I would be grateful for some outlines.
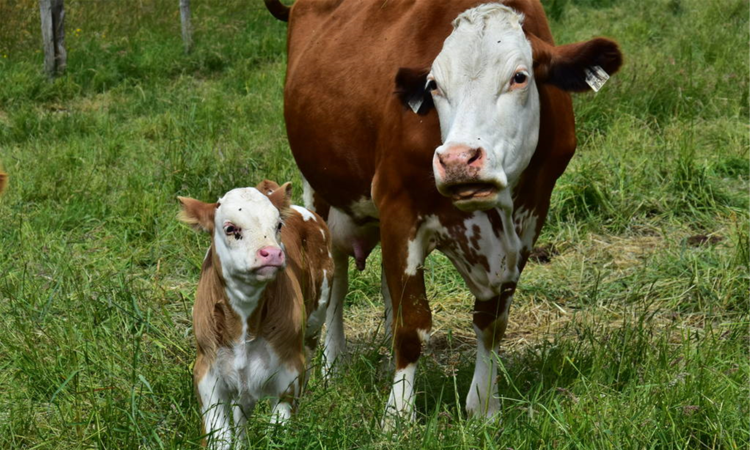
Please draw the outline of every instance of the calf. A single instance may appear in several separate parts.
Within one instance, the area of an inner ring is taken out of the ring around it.
[[[265,181],[255,188],[239,188],[229,191],[216,203],[204,203],[194,199],[179,197],[182,208],[180,220],[212,235],[212,243],[203,262],[193,313],[194,332],[197,342],[197,356],[194,368],[194,381],[203,417],[203,426],[213,448],[227,448],[231,446],[230,408],[239,438],[243,435],[243,425],[258,400],[266,396],[273,399],[273,421],[282,422],[290,417],[294,400],[299,394],[304,381],[306,361],[305,347],[310,351],[316,346],[329,301],[333,270],[329,232],[322,218],[303,208],[290,205],[291,183],[279,187],[275,182]]]

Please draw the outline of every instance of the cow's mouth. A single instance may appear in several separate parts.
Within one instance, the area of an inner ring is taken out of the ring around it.
[[[455,206],[464,210],[481,210],[488,209],[495,206],[499,190],[496,185],[489,183],[470,183],[452,186],[447,189]]]

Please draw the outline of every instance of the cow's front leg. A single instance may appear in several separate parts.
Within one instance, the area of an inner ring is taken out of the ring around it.
[[[486,301],[476,300],[473,317],[473,322],[477,340],[477,351],[475,369],[470,389],[466,401],[466,410],[470,416],[490,418],[499,412],[500,406],[497,389],[497,361],[499,345],[507,326],[509,309],[515,285],[514,283],[507,283],[501,294]]]
[[[431,313],[426,296],[423,273],[423,263],[426,256],[426,249],[423,233],[417,232],[414,237],[414,227],[404,228],[404,217],[398,217],[399,226],[389,229],[386,221],[381,222],[381,233],[384,270],[392,309],[392,341],[395,364],[395,372],[393,384],[386,409],[383,425],[386,430],[392,429],[398,419],[414,420],[414,392],[415,374],[424,341],[428,338],[431,328]]]

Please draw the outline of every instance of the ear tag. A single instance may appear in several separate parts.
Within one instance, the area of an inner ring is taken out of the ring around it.
[[[419,110],[422,105],[423,101],[424,100],[420,97],[416,97],[409,100],[408,103],[410,107],[414,113],[418,113]]]
[[[585,81],[591,88],[594,92],[598,92],[608,80],[611,77],[599,66],[592,66],[591,69],[586,68],[584,71],[586,76]]]
[[[408,104],[414,113],[418,113],[418,112],[422,105],[424,101],[424,96],[427,92],[427,86],[429,85],[429,81],[426,81],[423,91],[421,96],[413,96],[408,102]]]

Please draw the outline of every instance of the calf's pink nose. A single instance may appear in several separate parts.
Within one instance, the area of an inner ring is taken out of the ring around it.
[[[267,246],[262,248],[257,252],[257,256],[261,265],[274,266],[282,266],[284,263],[285,257],[283,252],[280,248],[272,246]]]

